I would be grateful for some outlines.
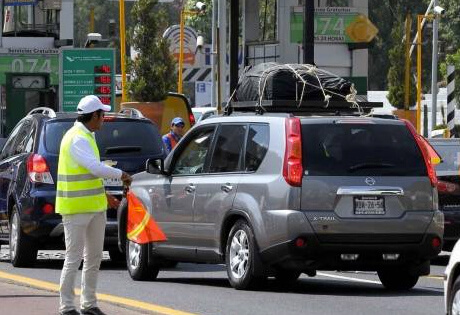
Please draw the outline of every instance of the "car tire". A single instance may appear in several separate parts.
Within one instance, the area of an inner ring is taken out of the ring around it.
[[[401,270],[397,269],[389,269],[379,270],[378,273],[379,278],[385,288],[390,290],[399,291],[403,291],[411,289],[415,286],[418,281],[419,277],[418,275],[412,275],[407,268],[402,268]]]
[[[453,283],[448,302],[448,310],[447,314],[451,315],[458,314],[460,313],[460,277],[457,277]]]
[[[14,267],[29,267],[34,265],[37,259],[37,254],[38,250],[33,240],[22,231],[20,214],[16,205],[14,205],[12,210],[12,214],[10,218],[10,224],[9,228],[10,232],[9,237],[9,245],[10,261]]]
[[[155,266],[149,266],[148,261],[148,244],[138,244],[129,240],[126,240],[126,262],[128,271],[132,279],[138,281],[145,281],[154,280],[157,278],[159,271],[159,267],[154,265]]]
[[[256,275],[260,274],[263,267],[260,260],[254,235],[252,230],[245,220],[238,220],[234,225],[230,231],[226,246],[226,268],[229,281],[232,287],[241,290],[257,287],[266,277]]]
[[[295,270],[278,269],[275,274],[275,278],[277,282],[281,285],[289,285],[295,283],[298,279],[302,273],[302,272]]]

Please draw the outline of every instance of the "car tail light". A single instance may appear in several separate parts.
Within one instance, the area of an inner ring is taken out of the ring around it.
[[[37,154],[33,154],[28,157],[27,163],[27,169],[28,175],[31,181],[36,183],[40,183],[53,184],[54,182],[50,173],[49,168],[45,159],[45,158]]]
[[[43,214],[52,214],[54,211],[54,206],[51,204],[47,203],[42,206],[42,210]]]
[[[285,125],[286,133],[286,146],[284,160],[283,171],[283,175],[287,183],[293,186],[301,186],[303,173],[302,158],[301,126],[300,119],[298,118],[288,118]]]
[[[437,185],[438,192],[445,193],[454,193],[455,191],[459,191],[460,186],[458,184],[442,181],[438,180]]]
[[[189,113],[189,117],[190,125],[192,126],[196,123],[195,118],[193,114],[194,113]]]
[[[431,244],[432,246],[432,248],[436,249],[440,247],[441,246],[441,242],[440,238],[436,237],[435,236],[432,240]]]
[[[422,136],[417,133],[416,130],[412,124],[408,120],[402,119],[405,123],[407,127],[410,131],[415,139],[418,146],[422,153],[425,163],[427,170],[428,175],[432,186],[435,187],[437,186],[437,178],[435,170],[432,162],[432,158],[436,158],[434,156],[430,156],[430,152],[428,148],[428,146],[426,142],[422,137]]]

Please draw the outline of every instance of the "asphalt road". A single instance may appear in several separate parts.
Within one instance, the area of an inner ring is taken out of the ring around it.
[[[415,289],[407,292],[397,293],[386,291],[380,283],[376,274],[367,272],[319,272],[313,279],[303,275],[295,285],[284,289],[277,287],[274,281],[269,281],[265,287],[256,291],[238,291],[230,288],[223,265],[212,265],[179,264],[176,268],[161,271],[157,280],[152,282],[133,282],[124,267],[112,263],[106,255],[101,268],[98,292],[123,297],[170,308],[174,310],[198,314],[246,314],[250,315],[263,314],[373,314],[443,314],[443,289],[442,277],[448,257],[444,256],[431,267],[431,275],[420,279]],[[38,264],[33,268],[13,268],[8,260],[7,248],[3,245],[0,254],[0,271],[51,282],[58,283],[63,261],[63,252],[40,252]]]

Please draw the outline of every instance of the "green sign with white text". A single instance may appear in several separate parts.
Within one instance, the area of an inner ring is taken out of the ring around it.
[[[20,54],[16,55],[12,54],[0,54],[0,85],[4,85],[6,80],[5,73],[48,73],[50,76],[50,85],[59,85],[59,60],[57,54],[30,54],[32,55],[24,54]]]
[[[324,8],[315,10],[314,25],[315,42],[347,43],[370,42],[378,32],[378,30],[365,15],[359,14],[353,8]],[[297,43],[301,44],[303,41],[303,27],[304,17],[303,8],[293,7],[291,11],[290,28],[290,39],[291,43]]]
[[[60,84],[60,109],[69,112],[75,112],[79,101],[83,97],[89,95],[95,95],[99,97],[104,104],[109,105],[114,109],[115,99],[115,49],[86,48],[86,49],[63,49],[60,60],[61,69]]]

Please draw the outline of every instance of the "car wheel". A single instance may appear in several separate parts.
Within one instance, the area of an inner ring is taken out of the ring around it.
[[[451,293],[449,297],[449,301],[448,308],[449,308],[448,313],[450,315],[460,315],[460,277],[457,277],[452,287]]]
[[[145,281],[152,280],[156,279],[160,269],[156,266],[148,266],[148,244],[138,244],[127,239],[126,244],[126,258],[127,268],[130,275],[133,280],[140,281]]]
[[[385,288],[391,290],[408,290],[414,287],[418,281],[419,277],[418,275],[411,275],[408,269],[403,268],[402,270],[392,269],[379,270],[378,273],[379,278]]]
[[[247,289],[256,286],[265,278],[260,276],[255,276],[261,271],[257,268],[262,268],[259,257],[253,232],[250,226],[243,220],[238,220],[230,231],[226,246],[226,266],[228,278],[231,286],[237,289]]]
[[[10,258],[11,262],[14,267],[29,267],[35,264],[37,257],[37,253],[38,251],[35,244],[31,238],[24,234],[21,228],[21,222],[19,212],[16,205],[14,204],[12,214],[10,220],[10,225],[9,246]]]
[[[278,269],[275,274],[275,278],[278,283],[282,285],[287,285],[292,284],[297,281],[301,274],[301,272],[299,271],[294,270]]]

